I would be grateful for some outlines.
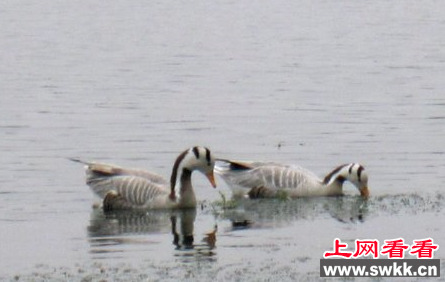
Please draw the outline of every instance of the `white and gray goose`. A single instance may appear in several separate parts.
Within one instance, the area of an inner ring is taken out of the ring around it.
[[[249,162],[225,160],[220,159],[216,161],[215,172],[220,175],[229,186],[235,196],[243,196],[247,194],[250,198],[265,198],[276,197],[283,194],[291,198],[318,196],[336,196],[343,195],[343,183],[348,180],[358,189],[361,195],[365,198],[369,197],[368,182],[368,176],[363,166],[355,163],[347,164],[338,166],[322,179],[318,177],[313,173],[299,166],[282,164],[270,162]]]
[[[75,159],[71,159],[85,164],[86,174],[86,183],[89,185],[93,192],[103,199],[103,210],[130,209],[165,209],[188,208],[196,207],[197,203],[191,180],[192,172],[196,170],[202,172],[208,179],[213,187],[216,187],[213,173],[215,160],[208,148],[197,146],[184,151],[177,157],[172,170],[170,181],[155,173],[138,169],[130,169],[108,164],[92,162],[85,162]],[[176,184],[179,179],[180,184],[179,191],[175,190]]]

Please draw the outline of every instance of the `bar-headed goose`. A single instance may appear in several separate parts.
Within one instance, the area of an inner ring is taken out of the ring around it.
[[[75,161],[84,163],[86,170],[86,182],[96,195],[103,198],[103,206],[104,210],[127,209],[162,209],[191,208],[196,207],[197,203],[191,180],[191,176],[193,171],[197,170],[205,174],[213,187],[216,187],[213,173],[215,160],[208,148],[202,147],[193,147],[181,153],[177,158],[173,166],[170,181],[155,173],[137,169],[130,169],[108,164],[92,162],[85,162],[73,159]],[[178,179],[180,184],[179,191],[175,189]]]
[[[347,180],[356,186],[362,196],[366,198],[369,196],[368,185],[368,177],[362,165],[353,163],[339,166],[322,179],[306,169],[297,166],[281,164],[270,162],[247,162],[224,160],[217,160],[215,168],[215,172],[220,175],[232,190],[235,196],[248,194],[250,198],[263,198],[276,197],[283,194],[291,198],[318,196],[334,196],[343,194],[342,189],[343,183]]]

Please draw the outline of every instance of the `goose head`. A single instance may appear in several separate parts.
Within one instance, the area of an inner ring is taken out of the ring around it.
[[[196,170],[204,174],[207,178],[213,187],[216,188],[216,184],[213,172],[214,171],[215,159],[208,148],[199,146],[195,146],[186,150],[180,154],[177,158],[173,167],[170,183],[171,185],[171,191],[170,198],[175,200],[175,187],[179,174],[181,178],[185,176],[190,177],[191,173]]]
[[[344,181],[348,181],[352,183],[359,191],[361,195],[365,198],[369,198],[368,180],[368,176],[363,166],[359,164],[355,163],[350,163],[352,164],[347,164],[339,166],[326,176],[324,180],[324,184],[328,186],[335,185],[339,185],[340,188],[343,185]]]

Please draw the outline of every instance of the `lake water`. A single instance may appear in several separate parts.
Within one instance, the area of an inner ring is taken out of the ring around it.
[[[445,25],[443,1],[229,1],[92,1],[6,0],[0,6],[0,279],[59,281],[158,281],[268,281],[319,280],[319,260],[324,251],[332,250],[333,239],[337,237],[353,246],[354,239],[390,239],[402,237],[405,242],[430,237],[441,247],[434,256],[441,259],[441,272],[445,273]],[[281,201],[244,201],[232,209],[224,209],[216,203],[221,200],[220,192],[230,198],[230,191],[220,178],[218,189],[212,189],[201,175],[193,175],[197,197],[203,202],[196,211],[105,214],[91,207],[97,200],[85,184],[83,167],[66,159],[72,157],[144,168],[169,176],[173,162],[179,152],[193,145],[207,145],[218,157],[253,160],[270,160],[301,165],[322,176],[341,163],[358,162],[365,166],[370,178],[371,199],[364,203],[350,185],[346,187],[347,197]]]

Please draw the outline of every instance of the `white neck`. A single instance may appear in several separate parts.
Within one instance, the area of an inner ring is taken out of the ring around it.
[[[183,208],[189,208],[196,207],[197,202],[193,187],[192,186],[191,177],[192,173],[190,170],[183,168],[181,174],[180,180],[179,201],[179,206]]]
[[[333,181],[329,184],[325,184],[325,187],[327,187],[328,194],[331,195],[335,196],[336,195],[341,195],[343,194],[342,189],[343,191],[343,182],[337,181]]]

